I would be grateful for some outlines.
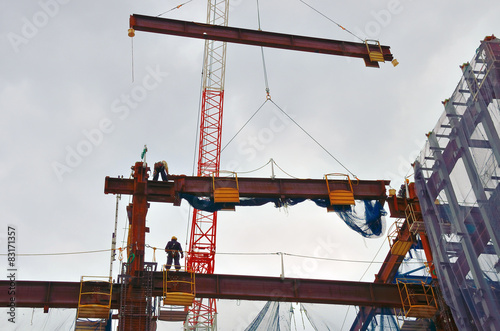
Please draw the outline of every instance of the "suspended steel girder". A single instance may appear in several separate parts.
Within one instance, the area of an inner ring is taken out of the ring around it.
[[[239,197],[252,198],[293,198],[316,199],[328,199],[328,190],[324,179],[320,179],[246,178],[238,178]],[[148,201],[170,203],[180,206],[179,192],[203,197],[213,197],[213,177],[177,176],[169,175],[169,181],[148,181],[144,190]],[[386,187],[391,182],[387,180],[360,180],[352,182],[354,197],[359,200],[378,200],[385,203],[386,195]],[[106,177],[104,193],[109,194],[134,194],[134,181],[129,179]],[[330,181],[330,190],[341,189],[349,182],[345,180]]]
[[[378,62],[370,60],[370,53],[365,43],[350,42],[335,40],[294,35],[263,31],[222,26],[213,25],[140,15],[135,14],[130,16],[130,28],[138,31],[142,31],[202,39],[206,39],[251,45],[309,52],[360,58],[364,59],[367,66],[379,67]],[[380,46],[384,61],[392,61],[393,59],[389,46]]]

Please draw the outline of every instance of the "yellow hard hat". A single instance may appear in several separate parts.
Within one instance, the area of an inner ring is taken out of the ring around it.
[[[173,240],[177,240],[177,237],[176,236],[172,236],[171,240],[172,239]]]

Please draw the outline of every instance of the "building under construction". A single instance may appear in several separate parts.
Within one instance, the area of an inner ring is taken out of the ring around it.
[[[427,134],[427,143],[414,164],[414,180],[402,183],[400,191],[388,190],[388,180],[365,181],[342,174],[330,174],[321,179],[240,178],[235,172],[223,177],[218,165],[209,171],[201,162],[198,176],[179,176],[167,174],[163,181],[153,181],[151,175],[152,169],[143,161],[134,163],[132,179],[105,177],[105,194],[132,195],[127,211],[130,226],[126,256],[121,273],[115,283],[110,277],[82,277],[81,282],[52,282],[20,281],[16,283],[16,307],[61,308],[76,308],[75,330],[111,330],[111,320],[118,320],[118,330],[155,330],[158,323],[183,322],[186,330],[215,330],[215,299],[230,299],[351,305],[360,307],[350,330],[386,329],[389,324],[400,330],[500,330],[500,134],[500,40],[491,35],[482,41],[469,62],[461,65],[462,77],[453,94],[443,102],[444,110],[434,129]],[[364,205],[364,221],[351,226],[365,236],[380,232],[385,205],[394,224],[388,234],[390,250],[379,272],[372,283],[324,280],[213,274],[214,247],[203,240],[215,235],[216,213],[243,205],[251,207],[273,202],[278,208],[311,199],[320,207],[336,213],[345,221],[352,220],[353,205]],[[363,58],[367,66],[378,67],[380,62],[394,61],[388,47],[375,43],[329,43],[327,47],[324,40],[302,40],[254,31],[210,29],[208,25],[182,23],[156,18],[132,16],[130,36],[134,36],[136,30],[231,42]],[[189,202],[199,214],[193,215],[192,242],[187,252],[188,262],[182,271],[171,272],[145,258],[146,216],[150,203],[168,203],[178,207],[183,199]],[[401,264],[411,250],[423,250],[425,257],[425,268],[418,276],[399,272]],[[0,300],[3,307],[9,307],[9,281],[0,281]],[[250,325],[249,330],[264,329],[264,318],[270,306]],[[208,104],[223,97],[223,92],[215,96],[208,83],[204,93]],[[213,109],[206,108],[206,118],[214,118]],[[220,124],[216,120],[215,135],[220,134]]]

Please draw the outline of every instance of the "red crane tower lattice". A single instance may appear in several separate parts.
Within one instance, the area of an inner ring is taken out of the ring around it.
[[[222,129],[226,52],[226,42],[206,40],[205,44],[203,70],[203,80],[198,158],[197,171],[197,176],[218,176],[220,168],[221,137]],[[187,267],[197,273],[214,274],[217,220],[217,212],[209,213],[194,209],[191,228],[187,262]],[[208,299],[206,303],[201,299],[196,299],[191,307],[190,314],[185,326],[186,329],[211,330],[215,324],[216,308],[215,299]],[[207,13],[207,24],[227,26],[229,1],[216,1],[208,0]]]

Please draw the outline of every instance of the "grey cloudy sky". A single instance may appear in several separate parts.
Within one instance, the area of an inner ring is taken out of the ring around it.
[[[105,176],[130,176],[130,167],[139,159],[144,144],[148,144],[148,163],[166,159],[172,174],[192,174],[199,106],[203,41],[137,32],[132,44],[127,34],[129,15],[134,13],[155,16],[182,3],[173,1],[115,1],[39,0],[0,3],[0,105],[1,205],[0,240],[6,240],[7,225],[16,226],[18,254],[76,252],[109,249],[114,225],[115,197],[103,193]],[[377,39],[392,50],[401,65],[382,64],[380,69],[365,68],[363,60],[271,49],[264,49],[271,98],[360,179],[389,179],[397,189],[424,143],[425,133],[432,129],[443,109],[440,102],[451,95],[461,75],[459,65],[470,60],[483,37],[500,32],[498,1],[457,1],[365,0],[353,2],[308,0],[308,4],[362,38]],[[308,202],[282,211],[270,206],[219,213],[217,252],[280,252],[345,260],[382,261],[389,248],[385,238],[368,240],[347,228],[337,217]],[[222,169],[244,172],[259,168],[273,158],[282,169],[297,178],[321,178],[326,173],[346,171],[292,122],[285,120],[269,101],[222,153]],[[228,44],[223,133],[224,146],[265,100],[265,84],[260,47]],[[260,0],[260,18],[262,30],[354,41],[353,37],[300,1]],[[91,254],[32,256],[18,256],[18,279],[76,281],[83,275],[107,275],[109,271],[109,252]],[[381,264],[345,263],[285,257],[285,275],[293,277],[372,281]],[[148,216],[147,244],[162,248],[173,233],[185,244],[189,210],[184,202],[181,207],[152,204]],[[216,259],[216,273],[280,276],[280,261],[277,255],[254,257],[219,254]],[[258,29],[256,1],[232,1],[228,25]],[[194,0],[179,9],[170,11],[164,17],[205,22],[206,1]],[[220,303],[219,321],[228,329],[239,330],[251,314],[246,310],[241,317],[224,317],[224,309],[235,310],[235,303]],[[130,198],[124,196],[120,202],[118,246],[122,246],[125,210]],[[245,176],[269,177],[270,166]],[[166,261],[161,251],[155,255],[159,263]],[[2,256],[0,266],[6,270],[6,259]],[[154,258],[150,248],[146,258]],[[277,169],[277,176],[287,177]]]

